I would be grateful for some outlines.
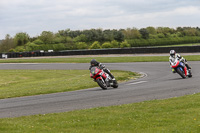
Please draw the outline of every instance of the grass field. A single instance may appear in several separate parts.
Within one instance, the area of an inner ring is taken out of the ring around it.
[[[5,98],[15,97],[26,96],[42,94],[54,93],[59,92],[64,92],[77,90],[89,88],[96,87],[98,86],[96,82],[95,82],[90,78],[90,74],[89,70],[0,70],[0,99]],[[112,71],[118,81],[123,81],[138,77],[139,75],[135,73],[127,71],[120,71],[114,70],[116,71]]]
[[[67,58],[69,57],[63,58],[48,58],[30,59],[22,59],[24,58],[18,59],[4,59],[0,60],[0,63],[88,63],[94,58],[100,62],[107,63],[127,62],[154,62],[169,61],[169,56],[125,56],[123,57],[83,57],[77,58],[73,57]],[[200,61],[200,55],[188,55],[183,57],[189,61]]]

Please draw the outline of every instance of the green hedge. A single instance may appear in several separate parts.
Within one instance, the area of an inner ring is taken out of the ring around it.
[[[138,47],[153,46],[157,46],[170,45],[179,44],[194,43],[200,43],[200,36],[186,36],[184,37],[174,37],[164,38],[148,39],[131,39],[127,40],[130,45],[132,46],[130,47]]]

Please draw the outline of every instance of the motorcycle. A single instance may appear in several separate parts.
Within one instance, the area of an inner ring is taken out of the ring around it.
[[[175,59],[171,64],[171,66],[175,71],[176,72],[183,78],[190,77],[188,78],[192,77],[192,74],[191,69],[187,69],[187,68],[184,63],[177,59]]]
[[[112,78],[108,75],[110,74],[108,74],[101,69],[100,69],[97,67],[92,67],[90,71],[90,77],[94,79],[95,83],[96,81],[100,87],[104,90],[105,90],[109,87],[117,88],[118,86],[118,84],[116,80],[112,80]]]

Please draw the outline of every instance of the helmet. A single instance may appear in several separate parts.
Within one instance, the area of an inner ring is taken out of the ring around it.
[[[174,51],[176,50],[170,50],[170,55],[171,57],[175,57],[176,52]]]
[[[98,65],[98,62],[94,59],[93,58],[90,62],[91,66],[94,66]]]

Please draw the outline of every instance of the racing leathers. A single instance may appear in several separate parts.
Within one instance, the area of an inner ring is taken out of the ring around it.
[[[101,63],[98,62],[94,64],[89,67],[89,69],[90,71],[92,67],[97,66],[98,67],[108,74],[109,74],[109,76],[113,79],[111,80],[115,80],[114,76],[112,75],[109,69],[108,69],[104,67],[106,66]]]
[[[176,52],[175,56],[170,56],[169,58],[170,66],[171,64],[174,60],[178,58],[178,60],[184,63],[187,68],[187,69],[191,69],[192,68],[188,65],[187,60],[178,54]],[[172,68],[171,68],[173,73],[175,73],[175,70]]]

